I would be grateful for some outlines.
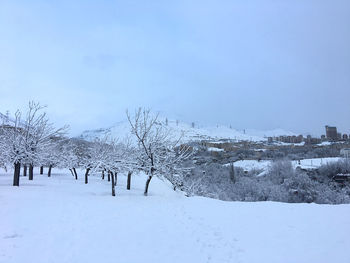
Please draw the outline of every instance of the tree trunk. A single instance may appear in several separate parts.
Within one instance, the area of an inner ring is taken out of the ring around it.
[[[233,163],[231,163],[230,166],[230,172],[229,170],[230,179],[234,184],[235,182],[235,171]]]
[[[117,184],[117,172],[114,173],[115,180],[114,183],[116,187]]]
[[[78,180],[78,176],[75,168],[71,169],[73,170],[75,177],[76,180]]]
[[[13,186],[19,186],[20,174],[20,162],[16,162],[15,164],[14,162],[14,173]]]
[[[27,176],[27,167],[25,164],[23,167],[23,176]]]
[[[32,180],[33,180],[33,168],[34,168],[32,164],[30,164],[29,167],[29,178],[27,179]]]
[[[43,174],[44,167],[42,166],[40,166],[40,175],[44,175]]]
[[[104,170],[102,170],[102,180],[104,180],[105,174],[104,175]]]
[[[108,171],[108,181],[109,183],[111,179],[110,178],[110,171]]]
[[[115,185],[114,176],[112,172],[108,172],[111,174],[111,178],[112,192],[112,196],[115,196]]]
[[[127,190],[130,190],[131,186],[131,178],[132,172],[130,171],[128,172],[127,181]]]
[[[72,169],[69,169],[73,177],[74,177],[74,174]]]
[[[91,168],[87,168],[86,170],[85,177],[85,184],[89,183],[88,182],[88,177],[90,169]]]
[[[149,184],[152,178],[152,176],[149,176],[146,182],[144,194],[146,197],[148,194],[148,192]]]
[[[48,171],[48,177],[51,177],[52,164],[51,166],[50,164]]]
[[[153,174],[155,170],[154,167],[154,163],[153,154],[151,154],[151,165],[152,165],[150,170],[150,174],[146,182],[144,194],[146,197],[148,194],[148,192],[149,184],[152,178]]]

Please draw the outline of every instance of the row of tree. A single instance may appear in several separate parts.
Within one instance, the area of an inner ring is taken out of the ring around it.
[[[44,166],[48,168],[48,174],[50,178],[52,167],[68,168],[77,180],[78,176],[76,169],[85,169],[85,183],[88,184],[89,173],[101,173],[103,180],[106,174],[111,182],[113,197],[115,193],[115,187],[118,173],[128,173],[128,189],[130,189],[131,175],[142,171],[148,176],[146,181],[144,194],[148,195],[148,189],[153,176],[165,177],[171,181],[174,176],[183,173],[185,168],[180,164],[192,154],[190,147],[180,144],[180,138],[175,138],[165,124],[158,121],[158,116],[145,109],[138,108],[132,115],[127,112],[127,117],[130,124],[130,136],[122,139],[108,137],[96,139],[92,142],[76,138],[70,138],[66,136],[68,127],[56,128],[49,121],[43,107],[39,103],[31,102],[23,119],[21,111],[17,111],[13,119],[8,116],[3,117],[0,133],[0,167],[14,166],[13,186],[19,186],[21,169],[24,177],[29,169],[29,180],[33,180],[33,167],[41,167],[40,171],[42,175]]]

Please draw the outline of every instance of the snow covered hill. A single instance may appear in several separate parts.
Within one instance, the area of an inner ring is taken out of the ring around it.
[[[279,129],[269,131],[247,130],[246,133],[244,131],[240,131],[224,126],[212,126],[200,127],[196,126],[192,127],[192,125],[182,122],[178,122],[174,120],[169,120],[167,126],[171,131],[174,137],[177,138],[184,134],[183,141],[198,140],[210,140],[229,139],[241,141],[266,141],[268,136],[289,135],[297,135],[293,133]],[[101,129],[84,131],[80,136],[80,137],[88,140],[92,140],[96,138],[101,138],[107,136],[119,138],[123,138],[127,137],[130,133],[130,127],[128,121],[121,121],[110,127],[105,129]],[[159,118],[160,122],[164,124],[166,123],[165,118]]]
[[[293,136],[293,135],[297,136],[299,134],[293,133],[295,132],[287,131],[282,129],[264,130],[266,131],[252,129],[248,129],[245,131],[249,134],[262,137],[274,137],[282,135],[287,136]]]
[[[13,263],[31,262],[40,263],[115,263],[149,263],[153,262],[172,263],[183,263],[206,262],[216,263],[229,262],[254,263],[327,263],[331,262],[344,263],[350,262],[349,246],[350,218],[350,205],[291,204],[270,202],[227,202],[199,197],[185,197],[181,192],[174,192],[170,186],[156,178],[150,184],[150,195],[146,197],[142,195],[145,180],[145,176],[133,176],[131,191],[125,190],[125,177],[118,178],[117,197],[111,197],[110,182],[102,181],[100,177],[91,175],[87,186],[83,181],[83,171],[79,171],[80,179],[76,182],[71,175],[64,171],[53,170],[52,178],[35,174],[33,182],[21,176],[21,187],[11,187],[12,176],[0,170],[0,262]]]

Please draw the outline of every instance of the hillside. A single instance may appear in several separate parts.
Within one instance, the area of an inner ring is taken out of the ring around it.
[[[246,132],[233,129],[226,126],[195,126],[193,129],[192,125],[182,122],[177,122],[174,120],[169,120],[167,126],[175,138],[179,137],[184,133],[183,139],[184,141],[197,140],[213,140],[228,139],[242,141],[267,141],[267,136],[290,135],[295,135],[294,133],[281,129],[277,129],[268,131],[248,130]],[[89,140],[93,140],[95,138],[101,138],[107,136],[119,138],[124,138],[129,135],[130,127],[128,121],[121,121],[108,128],[102,129],[84,131],[79,137]],[[160,122],[164,124],[166,123],[165,118],[159,118]]]

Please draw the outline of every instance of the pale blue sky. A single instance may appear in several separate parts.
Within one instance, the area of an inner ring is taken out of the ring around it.
[[[53,120],[59,124],[67,123],[71,125],[72,133],[76,134],[83,130],[108,126],[124,118],[126,108],[132,109],[139,106],[150,107],[171,118],[206,124],[227,124],[239,129],[247,128],[264,129],[282,128],[298,132],[322,133],[325,124],[337,125],[341,131],[350,133],[350,0],[297,0],[165,1],[32,1],[0,0],[0,111],[13,111],[33,99],[49,106],[49,113]]]

